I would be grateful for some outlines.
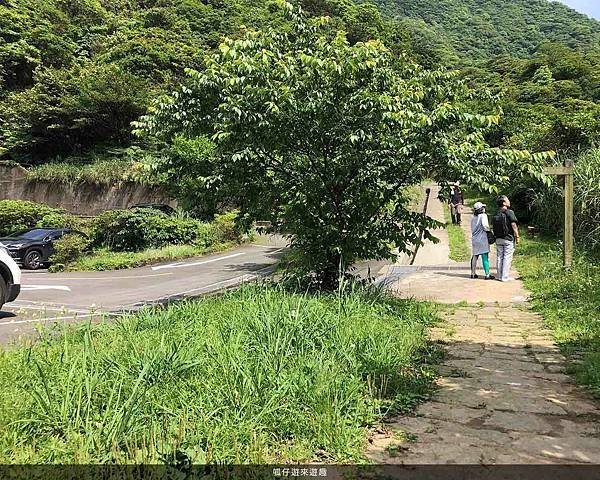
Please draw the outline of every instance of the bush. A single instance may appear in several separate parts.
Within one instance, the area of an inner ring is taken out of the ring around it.
[[[190,244],[197,242],[201,245],[207,246],[213,243],[218,237],[213,232],[215,227],[192,219],[179,217],[170,217],[160,212],[146,209],[131,209],[127,210],[114,210],[106,212],[95,219],[92,228],[92,237],[94,246],[108,248],[114,251],[138,251],[150,248],[159,248],[167,245]]]
[[[65,212],[59,210],[55,212],[51,212],[43,216],[41,220],[36,223],[35,227],[40,228],[79,228],[81,223],[79,219],[72,215]]]
[[[227,241],[236,242],[240,241],[242,234],[241,227],[237,224],[237,220],[239,212],[236,210],[224,214],[216,215],[213,224],[217,234],[219,241]]]
[[[66,235],[53,243],[54,247],[54,252],[50,259],[53,264],[51,267],[51,271],[59,271],[63,270],[65,265],[75,261],[81,257],[90,244],[89,240],[82,236],[77,234],[69,234],[71,235]]]
[[[209,223],[202,223],[200,221],[196,233],[197,236],[193,243],[195,246],[202,247],[208,247],[214,244],[222,241],[218,231],[213,224]]]
[[[0,203],[0,236],[4,236],[22,231],[34,227],[40,228],[45,227],[51,228],[68,227],[76,227],[78,223],[78,219],[63,210],[52,208],[46,205],[27,201],[15,200],[2,200]]]

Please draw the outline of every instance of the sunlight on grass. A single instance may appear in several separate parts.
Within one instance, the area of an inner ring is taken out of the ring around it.
[[[35,166],[28,171],[27,178],[32,181],[38,181],[59,183],[75,185],[81,183],[112,185],[124,182],[135,181],[135,170],[132,160],[127,160],[111,158],[107,159],[100,159],[87,163],[82,163],[62,161],[47,163]]]
[[[99,249],[68,264],[67,271],[95,271],[116,270],[139,267],[158,263],[166,261],[178,260],[227,250],[233,248],[239,244],[232,242],[223,242],[208,247],[193,245],[172,245],[161,248],[149,249],[138,252],[114,252],[105,248]]]
[[[600,397],[600,323],[597,318],[600,307],[600,259],[578,251],[573,267],[568,271],[563,268],[561,246],[556,239],[530,238],[523,236],[515,258],[515,264],[524,280],[525,285],[533,294],[532,303],[535,309],[543,315],[548,326],[553,330],[556,341],[566,355],[574,359],[582,358],[583,363],[573,365],[573,370],[579,381],[589,386],[596,396]]]
[[[452,224],[451,215],[448,207],[445,203],[443,207],[444,213],[444,217],[446,224],[448,233],[450,253],[449,258],[454,261],[459,262],[463,262],[468,261],[471,257],[471,250],[467,242],[465,233],[461,226],[455,225]]]
[[[363,462],[368,428],[387,414],[408,411],[430,394],[434,375],[431,364],[439,359],[438,350],[426,340],[427,327],[437,322],[432,305],[396,299],[371,291],[352,289],[341,295],[312,296],[288,293],[276,286],[258,285],[199,301],[182,302],[165,309],[150,309],[111,323],[70,327],[63,336],[47,335],[34,345],[0,352],[0,461],[4,463],[123,463],[136,462],[259,463],[292,461]]]

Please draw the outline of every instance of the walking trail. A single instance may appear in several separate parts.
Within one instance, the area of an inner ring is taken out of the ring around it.
[[[565,372],[566,360],[560,353],[541,317],[530,310],[527,301],[528,293],[519,280],[507,283],[470,279],[469,265],[449,261],[447,235],[442,232],[440,245],[425,245],[418,254],[415,268],[397,264],[388,271],[388,285],[396,294],[450,305],[443,307],[445,323],[434,329],[430,336],[444,345],[446,354],[437,383],[438,389],[432,400],[420,406],[414,415],[390,420],[387,432],[373,436],[368,456],[375,463],[424,464],[574,464],[600,464],[600,404],[575,384]],[[437,187],[432,195],[430,215],[443,222],[443,205],[435,199]],[[473,215],[469,211],[462,220],[470,244],[470,221]],[[495,266],[495,258],[492,254],[491,265]]]

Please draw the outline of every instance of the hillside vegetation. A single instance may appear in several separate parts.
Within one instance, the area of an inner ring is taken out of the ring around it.
[[[584,50],[598,47],[600,40],[600,23],[558,2],[550,2],[546,0],[438,0],[434,1],[412,0],[375,0],[391,16],[407,17],[421,21],[435,30],[436,34],[459,52],[465,61],[484,60],[496,55],[508,54],[520,57],[526,57],[534,53],[542,43],[557,42],[571,48]]]
[[[286,30],[286,23],[274,1],[232,0],[152,0],[148,1],[120,0],[9,0],[0,4],[0,158],[35,164],[53,159],[63,160],[75,155],[78,163],[82,155],[91,158],[124,156],[132,142],[130,123],[146,111],[151,99],[174,88],[183,78],[185,68],[202,68],[202,59],[206,52],[215,49],[226,35],[237,36],[246,26],[257,28],[267,24]],[[355,5],[350,0],[304,1],[308,14],[331,16],[331,29],[344,28],[353,42],[375,38],[386,38],[397,50],[410,51],[411,32],[386,20],[373,5]],[[435,52],[428,54],[429,47],[425,44],[419,49],[420,60],[435,59]]]
[[[184,77],[185,68],[202,68],[203,54],[216,48],[225,35],[239,36],[244,27],[275,26],[285,30],[288,25],[273,0],[159,0],[140,1],[130,0],[9,0],[0,4],[0,158],[32,164],[67,161],[75,164],[128,157],[133,141],[130,124],[146,111],[151,99],[174,88]],[[554,90],[510,95],[509,109],[521,120],[519,106],[532,101],[532,95],[542,103],[552,103],[565,97],[586,100],[597,95],[600,24],[562,5],[545,1],[467,0],[418,1],[379,0],[376,4],[346,0],[298,0],[310,16],[330,16],[330,29],[345,29],[351,43],[376,38],[381,39],[397,53],[404,53],[426,67],[453,66],[480,61],[478,77],[490,76],[501,91],[505,87],[512,91],[514,82],[529,81],[546,60],[539,47],[551,41],[567,52],[559,52],[559,61],[566,57],[572,70],[565,72],[561,65],[550,66],[556,83]],[[143,151],[135,150],[135,159],[143,159],[146,151],[154,151],[156,146],[142,145]],[[537,112],[552,123],[556,115],[551,104],[547,112]],[[568,60],[572,54],[582,57]],[[534,65],[524,64],[533,58]]]
[[[41,166],[29,174],[32,179],[75,183],[90,179],[95,182],[144,181],[145,170],[131,164],[153,164],[155,158],[167,158],[178,166],[181,158],[206,157],[206,151],[179,141],[169,146],[133,138],[131,122],[140,119],[154,99],[172,91],[186,79],[185,68],[202,69],[205,54],[215,50],[226,35],[239,39],[244,29],[271,26],[286,32],[291,27],[274,0],[6,0],[0,4],[0,159]],[[559,3],[542,0],[377,0],[373,3],[347,0],[296,0],[310,17],[329,16],[328,29],[344,29],[351,44],[375,38],[380,39],[397,55],[404,55],[429,69],[443,67],[459,68],[463,78],[476,90],[488,89],[498,96],[494,101],[477,105],[483,114],[502,107],[501,122],[486,133],[486,140],[493,146],[541,151],[550,150],[574,157],[598,144],[600,130],[600,23]],[[194,182],[184,185],[186,193],[198,190]],[[540,185],[517,185],[520,192]],[[160,183],[165,178],[155,175],[150,181]]]

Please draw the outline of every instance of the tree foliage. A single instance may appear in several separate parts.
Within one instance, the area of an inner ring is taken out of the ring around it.
[[[248,30],[238,39],[227,38],[213,55],[206,57],[203,71],[188,70],[189,81],[172,95],[157,102],[138,124],[139,130],[165,139],[209,137],[215,143],[211,160],[202,163],[200,174],[207,191],[235,199],[249,219],[269,219],[291,237],[292,244],[301,252],[305,266],[325,288],[335,287],[340,275],[359,258],[391,258],[391,245],[405,251],[419,242],[419,232],[436,226],[432,219],[409,210],[404,189],[430,178],[441,182],[451,177],[492,190],[518,172],[537,174],[536,166],[548,155],[490,148],[484,140],[484,131],[499,121],[496,114],[483,115],[470,111],[467,105],[477,97],[454,74],[439,70],[425,70],[404,57],[396,57],[379,41],[351,43],[343,32],[332,33],[324,19],[311,23],[290,3],[280,2],[292,26],[286,33],[278,29]],[[192,156],[189,169],[198,170],[197,160]]]
[[[31,163],[45,162],[58,156],[81,155],[99,148],[126,147],[130,144],[129,123],[137,118],[155,96],[170,89],[182,79],[185,68],[200,68],[203,55],[218,46],[224,35],[238,35],[241,25],[287,29],[286,20],[274,13],[274,2],[270,0],[172,0],[150,1],[118,0],[8,0],[0,3],[0,156]],[[396,50],[407,52],[424,63],[437,61],[443,54],[422,42],[412,54],[411,44],[416,35],[398,23],[386,19],[374,5],[355,4],[350,0],[302,0],[313,16],[330,15],[332,28],[345,28],[352,43],[373,38],[393,39]]]
[[[600,133],[600,57],[598,51],[578,52],[560,44],[542,44],[531,58],[525,60],[504,55],[488,62],[483,66],[466,69],[462,73],[476,87],[487,87],[503,95],[503,104],[506,115],[490,139],[494,144],[533,149],[550,149],[567,154],[597,145]]]

